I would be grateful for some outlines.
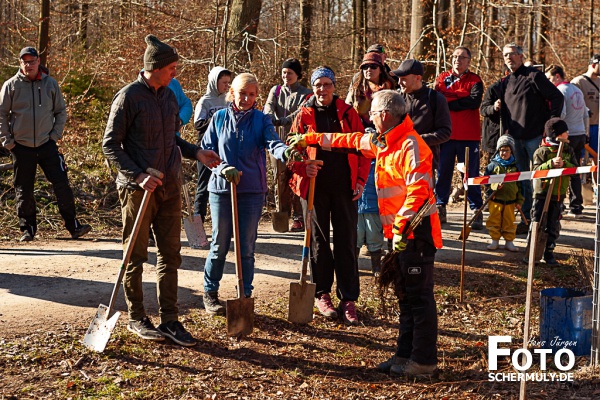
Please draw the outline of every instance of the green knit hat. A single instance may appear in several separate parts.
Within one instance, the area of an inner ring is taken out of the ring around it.
[[[162,42],[152,34],[146,36],[145,41],[148,44],[144,56],[144,69],[147,71],[151,71],[162,68],[180,59],[176,50],[176,49]]]

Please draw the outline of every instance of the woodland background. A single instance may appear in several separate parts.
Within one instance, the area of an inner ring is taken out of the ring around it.
[[[1,0],[0,5],[0,80],[5,81],[18,70],[18,50],[31,44],[42,51],[42,61],[59,82],[68,105],[69,117],[61,147],[71,167],[71,178],[81,210],[91,216],[101,216],[103,211],[113,209],[117,201],[112,180],[115,173],[105,166],[100,144],[112,98],[117,90],[133,80],[143,64],[144,38],[150,32],[176,48],[181,56],[177,77],[194,105],[205,91],[207,72],[216,65],[225,66],[237,73],[247,71],[255,72],[262,86],[260,104],[264,101],[271,85],[280,83],[280,65],[289,56],[301,59],[306,71],[324,63],[336,71],[341,97],[369,44],[381,43],[385,46],[390,66],[394,69],[404,58],[415,57],[427,64],[426,80],[432,81],[434,76],[448,68],[453,47],[463,44],[472,50],[471,68],[489,84],[502,76],[504,68],[501,52],[503,44],[513,41],[522,45],[528,58],[538,64],[558,63],[564,67],[569,78],[585,72],[589,58],[594,53],[593,28],[594,0],[564,0],[421,0],[386,2],[378,0],[173,0],[169,1],[119,0],[78,1],[70,0]],[[4,178],[0,183],[0,204],[13,202],[10,182]],[[53,211],[52,197],[42,187],[35,195]],[[0,227],[5,221],[14,226],[16,219],[12,212],[0,217]],[[195,141],[193,128],[190,123],[182,133],[187,139]],[[52,225],[55,218],[47,218]]]

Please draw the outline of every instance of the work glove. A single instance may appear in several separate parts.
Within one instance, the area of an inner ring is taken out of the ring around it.
[[[296,161],[300,162],[304,160],[302,156],[294,146],[288,146],[284,152],[284,156],[287,162],[288,161]]]
[[[297,133],[289,135],[287,140],[287,144],[292,147],[305,148],[307,147],[307,144],[303,134]]]
[[[240,179],[240,173],[235,167],[231,166],[224,168],[221,172],[221,174],[228,182],[233,183],[238,186]]]
[[[392,246],[395,251],[401,252],[405,250],[407,246],[407,239],[403,236],[405,235],[398,235],[394,234],[393,239]]]

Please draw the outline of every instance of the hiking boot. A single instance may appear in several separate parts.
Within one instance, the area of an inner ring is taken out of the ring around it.
[[[190,347],[194,346],[198,343],[192,336],[183,326],[180,321],[174,320],[176,321],[170,321],[159,325],[157,330],[165,336],[169,338],[174,342],[182,346]]]
[[[497,240],[492,240],[490,244],[486,246],[488,250],[497,250],[499,247],[499,241]]]
[[[518,235],[527,234],[529,231],[529,226],[522,221],[517,224],[516,233]]]
[[[293,232],[303,232],[305,229],[304,222],[302,218],[300,217],[294,217],[292,225],[290,231]]]
[[[518,252],[519,250],[519,248],[514,245],[513,241],[506,241],[505,244],[505,249],[512,252]]]
[[[127,329],[131,332],[136,334],[143,339],[157,341],[163,341],[164,337],[154,326],[150,320],[146,315],[142,320],[137,321],[133,320],[128,322]]]
[[[409,378],[423,379],[430,378],[437,378],[439,374],[439,371],[436,364],[430,365],[426,365],[420,364],[412,360],[408,360],[407,364],[401,365],[392,365],[390,369],[390,374],[393,376],[405,376]]]
[[[72,239],[76,239],[80,238],[90,232],[92,229],[91,225],[87,224],[78,224],[78,227],[71,231],[70,231]]]
[[[447,223],[447,217],[446,206],[442,204],[437,204],[439,205],[436,205],[440,221],[441,224]]]
[[[316,304],[320,314],[328,318],[337,318],[338,314],[334,307],[329,294],[328,293],[324,293],[316,300]]]
[[[28,242],[33,240],[34,239],[34,235],[29,229],[25,231],[24,232],[20,239],[20,242]]]
[[[341,313],[343,321],[347,325],[358,325],[359,321],[357,316],[355,303],[352,301],[341,301],[339,307],[339,312]]]
[[[218,298],[218,291],[213,291],[211,292],[205,292],[203,299],[205,311],[210,315],[225,315],[226,310],[224,306],[220,302]]]
[[[379,372],[389,373],[392,366],[397,365],[404,366],[409,360],[408,358],[400,357],[394,354],[391,358],[377,365],[376,368]]]
[[[482,230],[484,229],[483,220],[483,215],[481,212],[473,222],[471,226],[471,229],[474,230]]]
[[[548,266],[556,266],[560,265],[556,259],[554,258],[553,251],[549,250],[545,250],[543,257],[540,261]]]

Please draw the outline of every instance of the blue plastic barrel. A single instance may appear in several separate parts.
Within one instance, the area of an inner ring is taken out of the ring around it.
[[[592,320],[592,295],[586,295],[581,291],[564,288],[549,288],[541,291],[540,296],[540,341],[545,342],[542,348],[553,349],[554,353],[561,348],[568,348],[577,356],[584,355],[589,356],[591,352]],[[572,342],[565,346],[565,341]]]

